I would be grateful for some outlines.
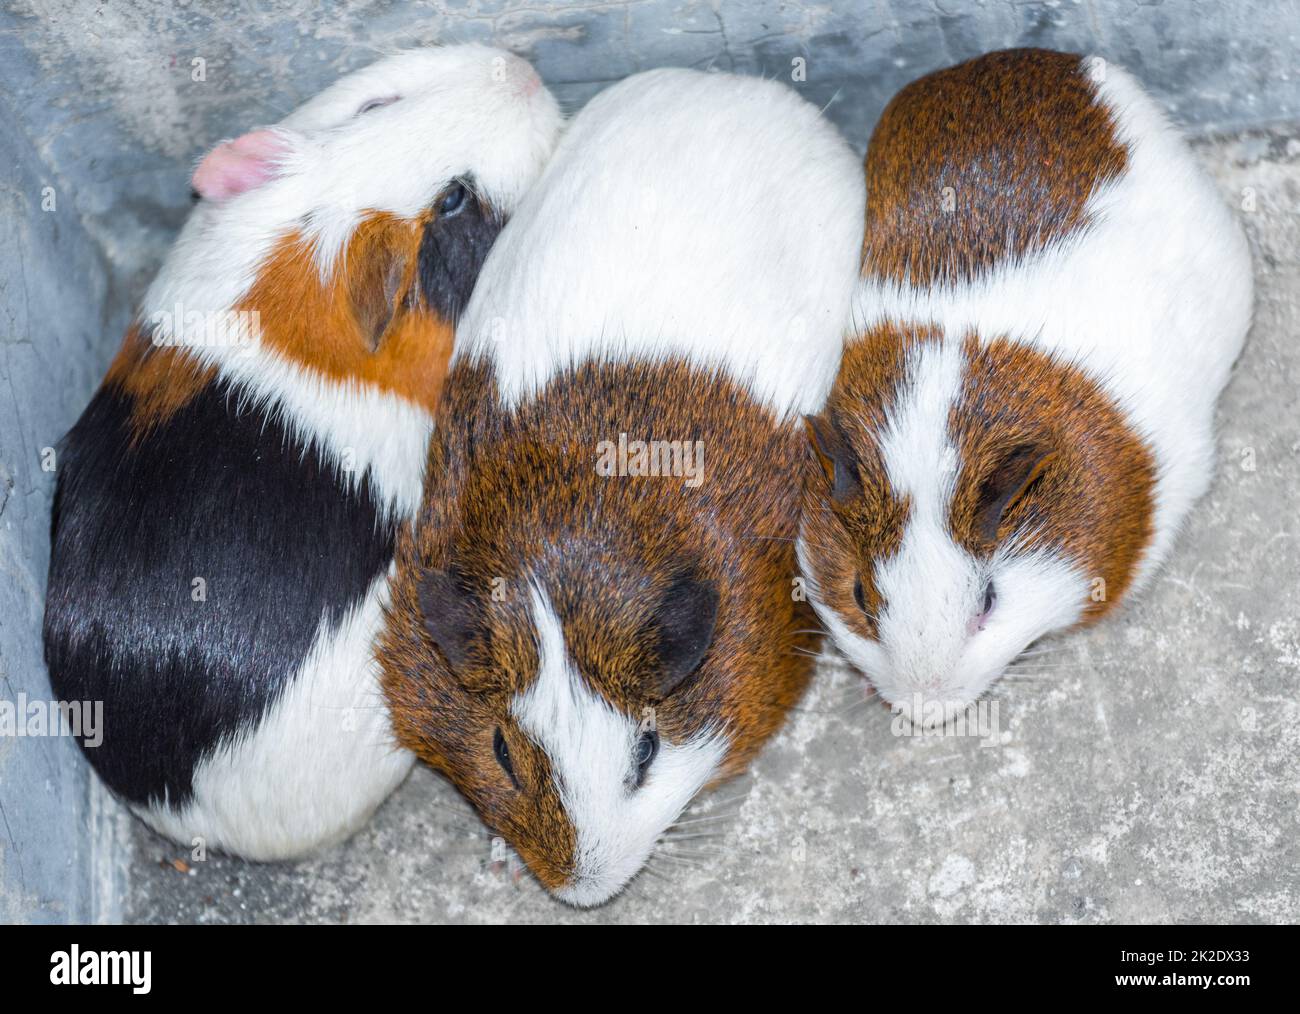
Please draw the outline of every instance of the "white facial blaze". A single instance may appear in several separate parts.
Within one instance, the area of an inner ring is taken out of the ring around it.
[[[949,531],[948,515],[960,465],[957,452],[949,440],[948,421],[951,408],[959,396],[964,362],[960,340],[947,335],[942,341],[920,343],[909,353],[901,389],[881,435],[881,445],[891,487],[899,498],[910,498],[911,507],[899,553],[876,564],[875,583],[884,603],[877,630],[890,663],[880,675],[879,690],[890,701],[919,692],[944,696],[957,691],[958,664],[967,641],[966,623],[982,584],[978,563],[954,542]]]
[[[563,900],[579,906],[597,905],[615,895],[644,865],[659,838],[695,794],[710,780],[725,755],[726,742],[720,735],[703,737],[680,745],[663,740],[641,788],[636,787],[635,747],[641,731],[637,720],[623,714],[590,689],[573,664],[566,647],[561,624],[544,592],[533,588],[532,609],[539,650],[539,671],[535,682],[512,702],[511,711],[523,731],[547,753],[563,806],[575,831],[575,867],[569,882],[555,893]]]
[[[867,675],[883,699],[909,714],[919,699],[929,714],[950,718],[981,695],[1028,644],[1049,631],[1077,622],[1086,601],[1087,580],[1068,559],[1054,552],[999,553],[990,561],[978,560],[952,538],[949,521],[952,498],[959,477],[960,459],[949,438],[948,415],[960,393],[965,362],[961,344],[965,331],[916,346],[908,356],[894,406],[879,437],[891,489],[912,503],[898,553],[875,562],[874,581],[883,602],[877,620],[878,641],[859,636],[814,592],[812,603],[840,650]],[[968,624],[982,604],[984,587],[993,578],[998,603],[981,631],[972,634]],[[798,550],[806,574],[809,549],[802,542]]]

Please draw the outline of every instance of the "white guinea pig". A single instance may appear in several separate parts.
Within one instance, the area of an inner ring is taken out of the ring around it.
[[[1099,60],[1037,49],[993,53],[917,80],[892,100],[873,135],[865,162],[868,196],[862,280],[854,311],[857,328],[824,411],[809,421],[817,459],[811,462],[799,551],[819,615],[838,646],[890,703],[924,725],[945,721],[983,693],[1032,641],[1049,632],[1098,619],[1150,578],[1212,474],[1214,405],[1247,333],[1252,303],[1250,256],[1241,229],[1175,132],[1128,74]]]
[[[742,770],[796,702],[810,674],[807,604],[798,600],[794,552],[805,441],[799,415],[819,407],[835,375],[857,271],[864,189],[854,155],[814,106],[777,81],[662,69],[630,78],[600,94],[575,118],[550,165],[490,254],[460,329],[431,449],[425,509],[411,539],[402,539],[389,623],[379,656],[398,739],[452,779],[492,830],[515,848],[541,883],[566,902],[587,907],[607,901],[635,876],[693,796],[705,785]]]
[[[81,744],[103,781],[154,828],[175,839],[262,860],[295,856],[354,831],[407,773],[412,757],[392,741],[371,647],[382,620],[396,532],[419,506],[427,441],[458,318],[502,223],[549,157],[561,123],[558,107],[527,62],[500,50],[470,45],[405,51],[343,78],[276,125],[221,144],[199,164],[192,181],[200,198],[151,288],[103,384],[62,445],[45,620],[46,657],[54,689],[64,699],[104,701],[103,740]]]

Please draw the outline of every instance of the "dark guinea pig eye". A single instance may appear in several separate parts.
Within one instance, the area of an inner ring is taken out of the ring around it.
[[[493,745],[494,755],[502,768],[514,782],[515,776],[508,747],[501,731],[498,727],[494,732]]]
[[[853,595],[855,603],[862,612],[866,612],[865,598],[861,578],[860,576],[855,578],[853,591]]]
[[[359,116],[376,109],[392,104],[398,100],[398,96],[388,96],[390,97],[377,98],[369,100],[362,105],[355,115]]]
[[[649,768],[658,753],[659,747],[659,736],[655,730],[643,732],[635,744],[634,753],[634,759],[637,766],[637,774],[636,783],[638,787],[642,785]]]
[[[452,184],[442,196],[438,205],[437,212],[440,217],[448,217],[454,215],[464,207],[468,195],[468,191],[464,184],[458,181]]]
[[[993,582],[989,581],[985,587],[982,609],[982,615],[987,617],[993,608],[997,600],[996,591]]]

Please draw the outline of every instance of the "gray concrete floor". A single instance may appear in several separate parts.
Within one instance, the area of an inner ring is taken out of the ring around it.
[[[1300,658],[1300,405],[1300,133],[1274,130],[1199,144],[1200,153],[1245,223],[1255,251],[1258,293],[1254,331],[1221,406],[1221,455],[1214,487],[1195,513],[1172,559],[1145,597],[1094,630],[1060,638],[1038,678],[1003,685],[997,696],[1002,733],[994,746],[974,738],[895,738],[887,710],[864,699],[859,679],[828,659],[805,703],[747,776],[697,803],[692,814],[720,817],[689,826],[712,831],[678,855],[661,857],[620,898],[594,912],[577,912],[552,901],[532,881],[490,864],[488,841],[469,809],[443,780],[419,768],[356,839],[309,862],[264,867],[215,856],[183,873],[168,861],[186,856],[107,803],[106,853],[118,854],[125,915],[141,922],[506,922],[1043,921],[1047,922],[1296,921],[1300,918]]]

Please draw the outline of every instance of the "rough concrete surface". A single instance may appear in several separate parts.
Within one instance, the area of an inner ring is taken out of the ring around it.
[[[888,714],[847,670],[828,659],[800,710],[747,777],[696,804],[675,843],[616,902],[588,914],[563,908],[492,860],[482,829],[448,785],[420,768],[356,839],[308,863],[259,867],[217,856],[177,869],[189,854],[153,836],[108,797],[69,740],[0,740],[0,921],[572,921],[576,922],[833,920],[1294,921],[1300,918],[1300,694],[1300,552],[1295,505],[1300,488],[1299,324],[1300,320],[1300,5],[1294,0],[1044,0],[750,0],[583,0],[529,4],[497,0],[150,3],[13,0],[0,6],[0,538],[0,695],[49,695],[38,642],[52,476],[40,461],[85,406],[139,297],[189,208],[188,169],[217,140],[274,119],[339,75],[401,46],[442,41],[493,41],[530,57],[570,110],[625,74],[662,65],[709,67],[790,78],[794,59],[807,61],[800,90],[826,110],[859,150],[887,98],[912,77],[993,48],[1030,44],[1098,53],[1130,68],[1193,133],[1229,132],[1198,147],[1250,231],[1258,273],[1257,323],[1222,408],[1220,476],[1147,596],[1095,630],[1057,640],[1038,671],[1000,687],[998,740],[896,738]]]
[[[18,127],[8,105],[0,101],[0,219],[5,225],[0,251],[0,702],[50,699],[39,639],[49,547],[49,506],[53,472],[43,469],[58,464],[51,449],[85,404],[104,369],[99,356],[107,329],[122,326],[113,320],[111,276],[105,257],[80,223],[65,190],[51,186],[39,153]],[[99,912],[94,856],[99,839],[89,803],[90,772],[68,739],[0,737],[0,920],[60,921],[93,919]]]
[[[696,803],[676,840],[620,898],[590,913],[567,909],[493,858],[486,834],[447,782],[419,767],[361,835],[324,856],[291,866],[259,866],[214,856],[182,873],[167,861],[189,856],[133,823],[134,858],[126,912],[132,920],[197,922],[400,921],[632,923],[782,921],[1293,922],[1300,918],[1300,686],[1300,340],[1300,135],[1275,130],[1198,144],[1199,152],[1242,217],[1255,251],[1258,297],[1254,330],[1222,404],[1219,473],[1168,564],[1145,596],[1093,630],[1057,638],[1032,668],[997,689],[999,736],[920,739],[894,736],[890,712],[864,696],[861,681],[832,658],[821,665],[812,692],[749,775]]]

